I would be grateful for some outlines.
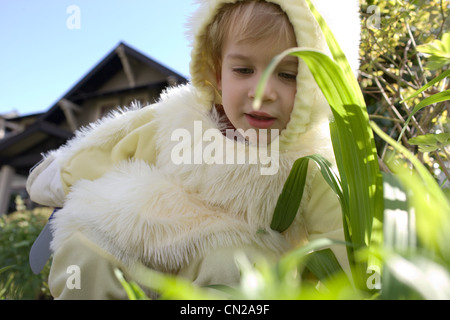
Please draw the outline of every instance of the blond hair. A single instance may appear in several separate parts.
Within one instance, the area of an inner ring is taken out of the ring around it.
[[[273,40],[272,45],[277,46],[288,43],[296,43],[295,33],[287,15],[278,5],[264,1],[258,0],[252,1],[241,1],[234,3],[224,5],[219,11],[214,20],[207,28],[205,50],[211,68],[216,71],[220,68],[222,51],[225,41],[232,35],[237,42],[243,41],[256,42],[265,39]]]

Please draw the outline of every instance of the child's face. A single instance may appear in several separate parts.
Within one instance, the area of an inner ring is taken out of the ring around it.
[[[298,58],[290,56],[285,58],[278,66],[270,78],[263,96],[261,108],[257,111],[253,110],[252,106],[258,81],[274,56],[291,47],[295,47],[296,43],[287,43],[283,46],[273,47],[273,42],[267,39],[260,41],[236,41],[230,35],[223,47],[221,72],[218,76],[218,87],[222,94],[222,101],[224,110],[228,118],[235,128],[246,130],[251,128],[256,129],[277,129],[281,132],[287,126],[294,103],[296,92],[296,78],[298,70]]]

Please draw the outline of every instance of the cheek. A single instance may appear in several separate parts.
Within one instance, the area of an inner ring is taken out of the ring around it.
[[[228,79],[227,76],[223,76],[222,79],[221,88],[222,100],[224,104],[227,103],[232,103],[236,101],[236,99],[239,95],[240,88],[232,79]]]
[[[223,77],[224,81],[222,87],[222,103],[225,113],[229,119],[229,120],[233,122],[237,120],[242,111],[242,107],[244,103],[242,100],[241,94],[242,88],[231,81],[227,81]],[[234,122],[233,125],[237,125]]]

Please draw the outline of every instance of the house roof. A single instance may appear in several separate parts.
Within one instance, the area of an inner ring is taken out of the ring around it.
[[[123,42],[121,42],[112,50],[76,84],[60,99],[66,99],[74,102],[95,96],[108,94],[106,93],[97,93],[99,87],[118,72],[124,68],[120,55],[123,52],[126,56],[131,57],[141,62],[150,68],[161,73],[167,78],[174,77],[175,81],[179,83],[187,82],[186,78],[178,73],[168,68],[139,52]],[[43,120],[58,121],[58,119],[64,118],[63,112],[57,102],[46,112],[39,117]],[[148,87],[161,85],[161,83],[148,83],[144,85]],[[117,89],[114,93],[118,93]],[[130,90],[128,88],[124,90]]]
[[[98,91],[102,86],[119,72],[127,68],[128,59],[133,59],[143,64],[147,67],[161,75],[160,79],[171,79],[179,83],[187,82],[186,78],[174,71],[160,64],[127,45],[121,42],[112,50],[60,99],[45,112],[33,115],[36,119],[23,130],[12,133],[0,140],[0,165],[7,164],[13,166],[18,172],[26,175],[28,171],[41,158],[41,154],[57,147],[72,137],[73,133],[60,127],[62,123],[68,121],[60,105],[60,100],[66,100],[77,103],[81,102],[87,99],[99,96],[118,93],[132,89],[149,88],[156,88],[160,89],[168,85],[168,80],[161,80],[142,83],[133,83],[131,71],[125,72],[130,79],[130,86],[126,88],[117,88],[111,91]],[[18,122],[30,116],[26,116],[6,120]]]

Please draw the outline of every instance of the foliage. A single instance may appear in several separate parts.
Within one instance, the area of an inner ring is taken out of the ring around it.
[[[49,263],[39,275],[34,275],[31,270],[28,258],[30,249],[35,240],[46,223],[51,211],[50,209],[39,208],[32,211],[21,210],[6,216],[0,217],[0,299],[47,299],[51,298],[47,284],[47,279],[49,271]]]
[[[415,154],[428,169],[443,185],[450,178],[449,155],[444,145],[432,142],[433,148],[421,148],[417,151],[421,137],[427,135],[426,139],[430,142],[430,135],[449,133],[450,127],[449,82],[447,76],[443,76],[448,70],[450,59],[450,21],[448,17],[448,3],[444,0],[418,0],[414,1],[400,0],[391,1],[371,0],[361,0],[361,11],[363,15],[361,50],[360,82],[371,118],[391,137],[401,142],[409,150]],[[381,158],[384,158],[391,146],[381,139],[377,139],[377,145]],[[427,83],[431,84],[424,91],[416,91]],[[412,96],[415,91],[419,93],[408,100],[404,98]],[[440,79],[432,84],[431,79]],[[435,142],[440,141],[437,136]]]

